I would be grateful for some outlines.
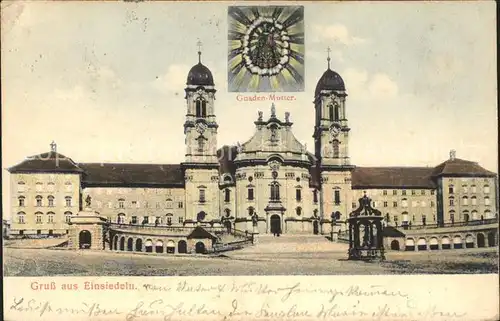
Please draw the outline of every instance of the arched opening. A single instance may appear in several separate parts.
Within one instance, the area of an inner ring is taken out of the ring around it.
[[[417,241],[417,246],[419,251],[426,250],[427,250],[427,243],[425,238],[419,238],[418,243]]]
[[[432,237],[431,239],[430,237],[429,246],[430,250],[437,250],[439,249],[438,240],[436,237]]]
[[[145,245],[145,252],[149,253],[153,252],[153,242],[149,239],[147,240],[146,241],[144,245]]]
[[[474,248],[474,239],[472,235],[467,235],[465,241],[466,239],[466,248]]]
[[[198,213],[197,216],[197,220],[198,222],[202,222],[205,218],[206,217],[206,213],[203,211],[202,211]]]
[[[478,248],[482,248],[485,247],[485,238],[484,234],[480,233],[478,233],[477,236],[477,246]]]
[[[413,239],[406,239],[405,244],[405,251],[414,251],[415,249],[415,243]]]
[[[449,237],[446,236],[441,239],[441,247],[443,250],[450,249],[451,247],[450,241]]]
[[[281,232],[281,219],[279,215],[275,214],[271,216],[270,221],[271,233],[274,234],[280,234]]]
[[[136,240],[135,249],[135,251],[140,252],[142,252],[142,238],[141,240],[140,238]]]
[[[205,244],[202,242],[200,241],[196,243],[195,248],[196,253],[200,253],[202,254],[206,253],[206,251]]]
[[[166,253],[170,254],[174,254],[175,252],[175,242],[172,240],[168,240],[167,244],[166,245]]]
[[[181,240],[180,242],[179,240],[178,247],[178,253],[187,253],[187,242],[183,240]]]
[[[161,240],[157,240],[156,244],[155,245],[155,252],[158,253],[163,253],[164,251],[163,245],[163,241]]]
[[[89,249],[91,246],[91,233],[87,230],[82,230],[79,234],[79,248],[82,249]]]
[[[123,235],[120,239],[120,251],[124,251],[125,249],[125,238]]]
[[[453,238],[453,248],[456,249],[462,249],[463,247],[462,240],[461,236],[457,235]]]
[[[131,238],[129,238],[127,242],[127,251],[133,251],[133,239]]]
[[[119,236],[115,235],[113,241],[113,250],[118,250],[118,237]]]
[[[496,245],[495,238],[496,240],[495,233],[496,232],[492,232],[488,233],[488,246],[490,247],[494,247]]]
[[[396,251],[400,250],[400,248],[399,241],[395,240],[393,240],[390,245],[391,250],[398,250]]]
[[[313,234],[317,235],[319,232],[319,225],[318,220],[314,220],[313,223]]]

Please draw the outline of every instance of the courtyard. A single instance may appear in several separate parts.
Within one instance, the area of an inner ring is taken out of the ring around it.
[[[266,235],[259,237],[257,244],[240,250],[224,252],[216,255],[181,255],[155,254],[81,250],[75,251],[62,248],[39,249],[4,247],[4,276],[167,276],[212,275],[365,275],[388,274],[447,274],[498,273],[498,248],[465,249],[418,252],[404,252],[390,251],[386,252],[386,260],[382,262],[360,262],[347,260],[347,244],[331,242],[320,236],[295,236],[283,235],[279,237]]]

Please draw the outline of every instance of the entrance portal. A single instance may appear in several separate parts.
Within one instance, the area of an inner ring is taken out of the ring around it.
[[[281,220],[280,216],[275,214],[276,215],[272,215],[270,219],[270,229],[272,234],[281,234]]]
[[[79,248],[82,249],[89,249],[91,246],[91,233],[87,230],[82,230],[79,234]]]
[[[205,245],[202,241],[196,243],[195,248],[196,253],[199,253],[204,254],[206,252]]]

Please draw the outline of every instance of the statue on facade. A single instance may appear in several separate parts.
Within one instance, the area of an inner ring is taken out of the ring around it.
[[[258,217],[257,213],[254,213],[252,216],[252,223],[254,227],[256,227],[258,223]]]
[[[289,123],[287,122],[289,122],[290,112],[285,112],[285,122]]]
[[[87,195],[86,200],[85,198],[86,206],[87,208],[91,207],[91,201],[92,199],[90,195]]]
[[[263,112],[262,111],[258,111],[258,121],[262,121],[263,119]]]
[[[276,117],[276,109],[274,103],[272,103],[271,108],[271,117]]]

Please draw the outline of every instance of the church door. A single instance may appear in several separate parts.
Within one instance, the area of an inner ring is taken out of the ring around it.
[[[317,235],[319,232],[319,225],[318,220],[314,220],[313,223],[313,234]]]
[[[89,249],[91,246],[91,234],[90,232],[86,230],[82,230],[79,234],[79,248],[82,249]]]
[[[279,233],[281,234],[281,220],[280,216],[275,214],[271,216],[270,221],[271,232],[272,234]]]

